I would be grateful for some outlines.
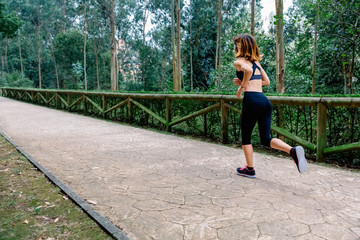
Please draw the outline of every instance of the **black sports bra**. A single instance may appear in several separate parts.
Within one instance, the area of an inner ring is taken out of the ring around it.
[[[251,80],[260,80],[262,79],[261,70],[254,61],[251,61],[252,65],[253,63],[252,69],[253,67],[253,73],[250,79],[249,78],[249,82]],[[241,80],[242,81],[244,77],[244,72],[242,71],[237,71],[236,69],[236,74],[237,78]],[[254,75],[256,70],[257,68],[260,72],[260,75]]]

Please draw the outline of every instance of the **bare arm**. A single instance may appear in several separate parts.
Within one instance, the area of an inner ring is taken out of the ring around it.
[[[262,86],[266,86],[270,84],[270,80],[269,80],[268,76],[260,64],[259,65],[261,70],[262,80]]]
[[[245,87],[247,86],[251,77],[252,73],[252,68],[241,59],[237,59],[234,63],[234,65],[237,71],[243,71],[244,73],[244,80],[242,82],[242,86]]]

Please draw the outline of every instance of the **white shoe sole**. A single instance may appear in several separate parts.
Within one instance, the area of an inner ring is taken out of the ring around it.
[[[256,175],[249,175],[238,173],[237,174],[237,175],[250,178],[256,178]]]
[[[306,172],[307,168],[307,161],[305,157],[305,153],[303,147],[299,146],[295,148],[298,161],[298,169],[300,173],[302,173]]]

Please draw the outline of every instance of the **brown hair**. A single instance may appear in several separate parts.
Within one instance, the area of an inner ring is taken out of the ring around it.
[[[233,36],[233,41],[235,45],[235,56],[236,58],[240,57],[244,57],[246,59],[250,61],[261,61],[262,59],[262,55],[261,55],[255,40],[254,37],[248,34],[241,34],[234,37]]]

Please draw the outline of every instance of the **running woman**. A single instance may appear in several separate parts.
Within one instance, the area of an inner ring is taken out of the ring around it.
[[[269,78],[259,62],[262,59],[256,42],[252,35],[245,34],[234,36],[233,40],[235,47],[235,57],[237,58],[234,63],[237,78],[233,80],[234,85],[239,86],[236,95],[240,100],[243,91],[244,94],[241,121],[242,141],[242,146],[245,156],[247,165],[242,168],[237,168],[237,173],[242,176],[253,178],[256,177],[253,160],[253,148],[251,142],[251,135],[256,123],[258,124],[261,142],[262,145],[286,152],[292,157],[300,173],[304,173],[307,168],[307,161],[305,157],[304,149],[300,146],[292,147],[281,140],[276,138],[271,138],[270,133],[272,105],[266,96],[262,93],[262,87],[270,84]]]

